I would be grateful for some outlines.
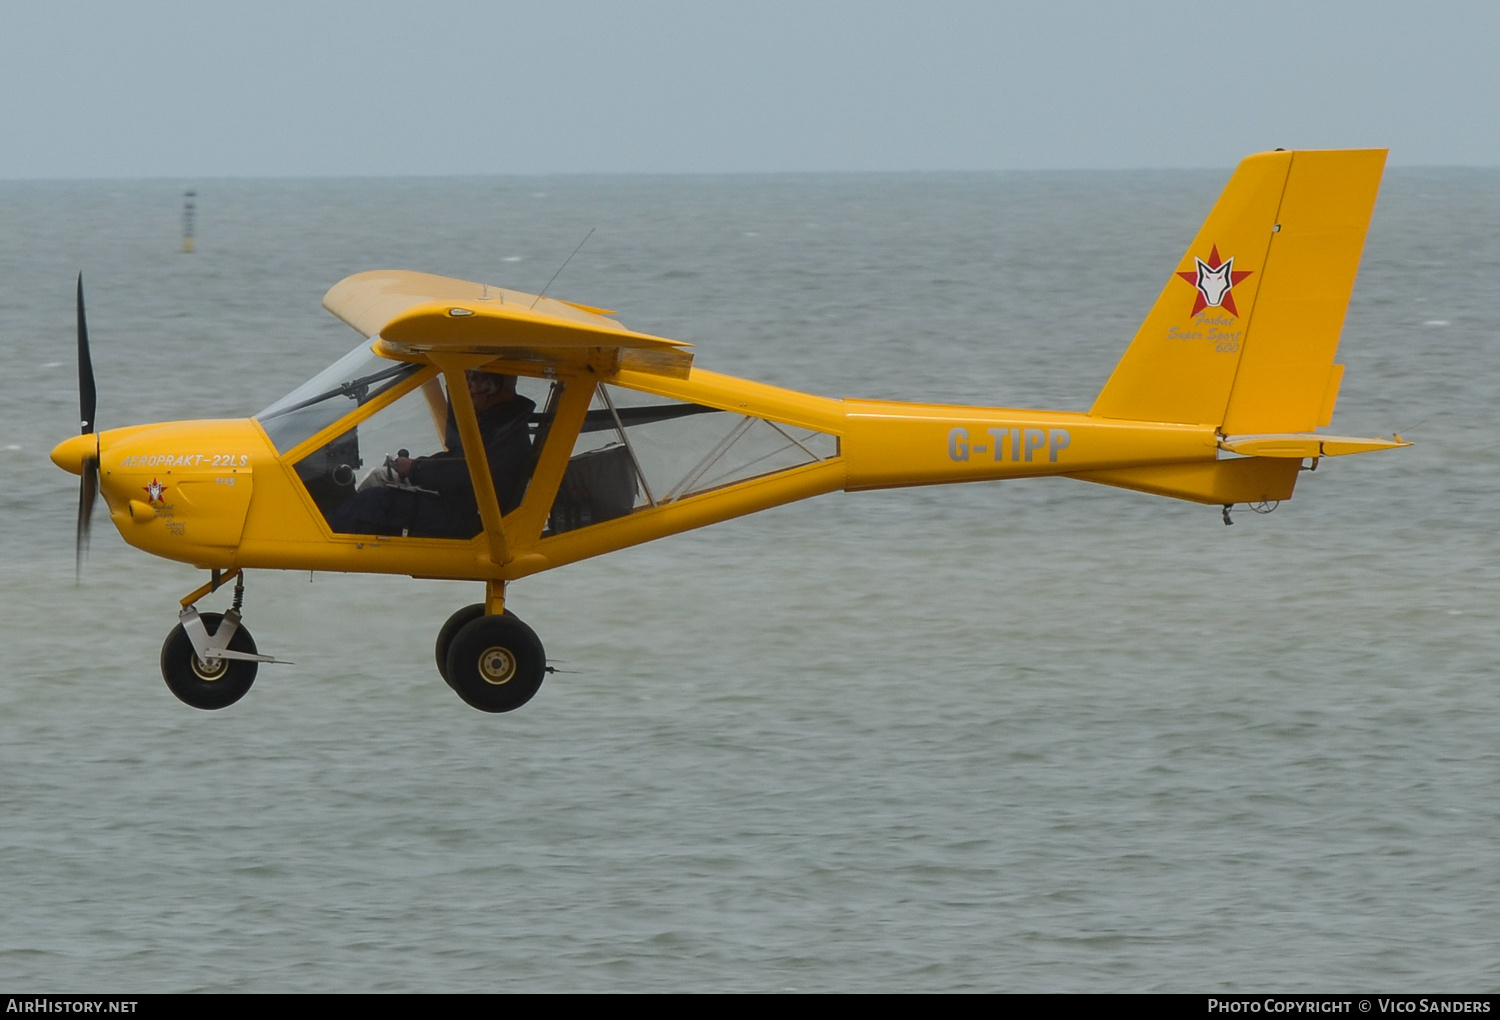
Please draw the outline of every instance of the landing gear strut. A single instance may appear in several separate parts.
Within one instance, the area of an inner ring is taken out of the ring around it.
[[[195,606],[196,601],[228,580],[216,570],[211,582],[184,599],[178,625],[169,633],[162,650],[161,667],[164,680],[174,695],[190,706],[206,710],[220,709],[235,703],[248,692],[256,676],[259,662],[277,662],[273,657],[258,654],[254,639],[241,623],[244,584],[242,575],[236,570],[229,575],[236,579],[233,605],[225,614],[199,613]]]

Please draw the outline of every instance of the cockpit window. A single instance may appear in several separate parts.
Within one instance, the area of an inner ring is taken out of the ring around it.
[[[295,463],[296,472],[333,532],[427,538],[469,539],[483,532],[483,525],[459,425],[440,380],[433,377],[310,452]],[[465,374],[491,482],[502,513],[509,513],[520,505],[560,399],[561,383],[486,371],[471,371]]]
[[[396,385],[420,369],[420,365],[403,362],[394,362],[375,354],[367,340],[332,365],[255,416],[267,433],[279,452],[286,452],[357,407]]]

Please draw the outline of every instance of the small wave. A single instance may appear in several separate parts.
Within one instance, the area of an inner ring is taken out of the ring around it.
[[[1439,320],[1435,319],[1422,322],[1423,326],[1446,326],[1450,324],[1450,320]]]

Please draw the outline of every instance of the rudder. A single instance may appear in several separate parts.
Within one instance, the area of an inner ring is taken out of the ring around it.
[[[1344,369],[1333,363],[1385,162],[1385,149],[1296,152],[1278,215],[1279,231],[1273,236],[1255,311],[1221,428],[1226,435],[1307,432],[1329,423]]]

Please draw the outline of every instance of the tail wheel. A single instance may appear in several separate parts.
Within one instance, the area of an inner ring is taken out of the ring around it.
[[[248,692],[256,676],[258,665],[255,661],[222,659],[212,668],[203,663],[197,656],[183,626],[179,624],[169,634],[162,648],[161,667],[164,680],[174,695],[189,706],[205,710],[217,710],[234,704]],[[254,654],[257,650],[254,639],[242,624],[229,642],[229,650]],[[222,620],[221,614],[203,613],[202,618],[209,635],[216,634]]]
[[[508,614],[499,616],[480,616],[469,621],[454,636],[448,651],[446,678],[457,694],[470,706],[485,712],[502,713],[519,708],[535,695],[545,676],[545,654],[542,644],[531,628],[517,618]]]

